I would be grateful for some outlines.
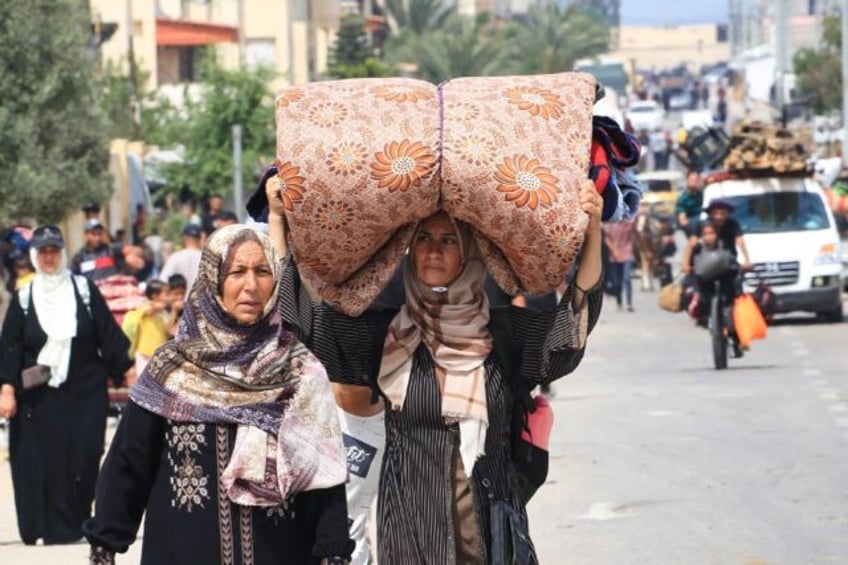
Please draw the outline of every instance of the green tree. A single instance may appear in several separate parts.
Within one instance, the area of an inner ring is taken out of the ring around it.
[[[408,60],[417,66],[416,75],[420,78],[436,83],[452,78],[464,76],[489,76],[509,73],[507,59],[509,54],[506,48],[501,31],[494,25],[488,13],[482,13],[473,18],[454,16],[449,19],[442,28],[425,32],[409,44]]]
[[[176,110],[166,99],[159,97],[145,86],[149,74],[140,68],[137,73],[139,86],[135,90],[131,88],[129,76],[110,60],[96,82],[100,104],[107,126],[108,135],[112,138],[140,139],[150,144],[168,144],[170,140],[170,126],[176,118]]]
[[[552,73],[572,71],[577,60],[597,55],[606,52],[609,46],[609,29],[595,9],[587,8],[583,3],[576,2],[564,7],[552,1],[545,4],[531,6],[525,18],[511,22],[508,30],[509,44],[513,46],[511,61],[515,72],[522,74]]]
[[[40,222],[60,221],[68,211],[90,201],[103,201],[108,197],[110,189],[108,170],[108,140],[94,91],[94,60],[86,45],[89,38],[90,20],[87,1],[79,0],[0,0],[0,148],[0,224],[24,217],[34,217]]]
[[[816,112],[826,112],[840,109],[842,105],[841,23],[839,15],[831,15],[824,18],[821,48],[804,48],[797,50],[793,57],[793,66],[797,79],[797,89],[801,97],[809,97],[811,105]]]
[[[367,35],[364,29],[364,21],[358,16],[350,15],[342,18],[335,42],[334,42],[330,56],[328,75],[338,79],[364,77],[374,77],[387,76],[390,72],[374,54],[368,43]]]
[[[272,96],[269,87],[270,71],[266,69],[252,70],[225,70],[212,56],[202,63],[201,80],[204,86],[203,95],[198,101],[186,96],[186,106],[181,113],[183,119],[174,123],[170,131],[172,144],[182,144],[185,148],[185,159],[183,163],[167,167],[164,172],[168,180],[167,190],[174,193],[186,187],[194,196],[203,197],[213,194],[229,194],[233,187],[232,125],[240,124],[243,129],[242,139],[244,174],[243,183],[248,187],[253,184],[260,159],[274,155],[275,133],[275,122]]]
[[[426,32],[442,28],[447,22],[450,17],[456,13],[455,4],[440,0],[386,0],[385,5],[390,29],[393,34],[397,34],[404,30],[420,35]]]

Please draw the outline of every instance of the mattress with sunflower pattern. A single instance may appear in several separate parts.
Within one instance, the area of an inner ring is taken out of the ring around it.
[[[578,202],[579,185],[588,174],[596,80],[584,72],[549,75],[453,79],[439,86],[413,79],[357,79],[307,84],[284,89],[276,99],[277,141],[276,170],[286,208],[290,242],[301,273],[325,300],[350,315],[360,314],[381,291],[404,256],[417,222],[442,209],[474,227],[476,240],[490,273],[506,292],[540,294],[556,288],[581,248],[587,219]]]

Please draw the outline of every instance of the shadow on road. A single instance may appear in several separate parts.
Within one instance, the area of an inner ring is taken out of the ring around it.
[[[794,326],[825,325],[827,324],[814,316],[792,316],[790,317],[783,317],[774,319],[769,325],[769,327]]]
[[[732,366],[732,360],[729,362],[731,363],[726,370],[718,371],[711,367],[695,367],[682,369],[682,372],[691,374],[706,373],[719,373],[723,374],[732,373],[740,371],[758,371],[779,369],[783,367],[776,365],[756,365],[736,366]]]

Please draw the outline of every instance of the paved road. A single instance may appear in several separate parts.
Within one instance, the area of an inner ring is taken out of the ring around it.
[[[608,301],[598,329],[590,339],[588,355],[576,373],[555,385],[556,423],[552,446],[553,464],[549,482],[530,504],[531,530],[543,564],[741,564],[848,564],[848,380],[845,325],[818,325],[806,316],[782,321],[741,360],[731,360],[729,371],[717,372],[711,368],[711,352],[706,331],[692,327],[683,315],[670,315],[654,307],[655,294],[636,292],[636,313],[619,312]]]
[[[556,423],[552,440],[553,457],[550,481],[530,504],[531,530],[543,564],[739,565],[848,563],[848,375],[845,350],[848,326],[819,325],[802,316],[771,328],[768,340],[756,343],[751,353],[722,373],[712,370],[707,332],[692,327],[683,315],[669,315],[654,306],[655,294],[635,292],[636,313],[620,312],[608,301],[599,326],[590,339],[588,354],[577,373],[555,385]],[[22,548],[17,539],[6,454],[0,456],[0,564],[50,565],[85,562],[86,546]],[[138,563],[139,548],[135,546],[122,563]]]

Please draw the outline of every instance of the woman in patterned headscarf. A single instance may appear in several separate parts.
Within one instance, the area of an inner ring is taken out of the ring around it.
[[[147,513],[141,562],[158,565],[188,563],[343,563],[350,555],[344,485],[347,473],[342,441],[329,383],[322,365],[282,326],[276,305],[282,266],[269,238],[242,225],[234,225],[215,231],[202,255],[198,276],[187,301],[176,339],[157,351],[134,388],[101,473],[94,517],[85,525],[94,563],[108,563],[134,541],[142,514]]]
[[[490,530],[490,511],[495,501],[505,501],[526,521],[525,504],[511,460],[509,436],[512,413],[509,367],[513,366],[528,389],[571,373],[581,361],[588,333],[598,319],[601,303],[601,198],[590,181],[579,194],[582,208],[590,218],[581,264],[557,308],[550,312],[490,305],[484,289],[487,274],[469,228],[441,212],[421,222],[414,234],[404,266],[405,303],[399,308],[372,308],[357,318],[342,315],[325,304],[314,304],[300,281],[295,263],[290,260],[283,278],[280,303],[284,319],[295,328],[300,339],[320,358],[333,382],[370,387],[373,397],[386,401],[386,448],[383,456],[378,499],[378,562],[428,565],[498,563]],[[284,206],[278,184],[268,181],[269,235],[282,253],[286,253]],[[345,437],[360,455],[350,471],[368,470],[377,450]],[[498,332],[505,326],[511,329],[511,337]]]

